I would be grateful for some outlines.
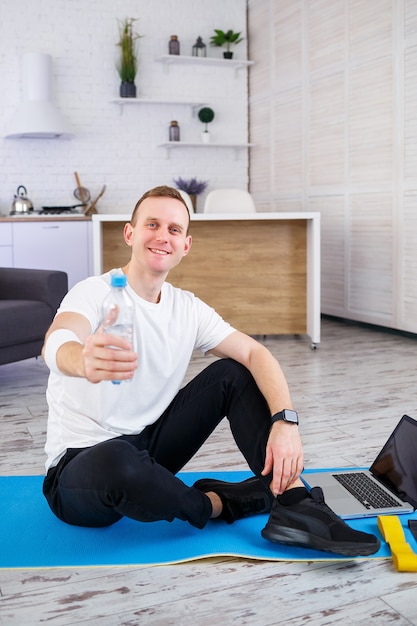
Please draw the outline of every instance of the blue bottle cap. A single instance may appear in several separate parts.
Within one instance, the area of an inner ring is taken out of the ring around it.
[[[111,277],[111,287],[125,287],[127,284],[127,278],[125,274],[112,274]]]

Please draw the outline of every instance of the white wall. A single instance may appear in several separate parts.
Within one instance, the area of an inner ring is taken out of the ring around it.
[[[2,0],[0,27],[0,129],[5,126],[7,119],[20,100],[20,56],[28,51],[52,54],[54,68],[53,85],[55,101],[74,127],[76,136],[70,140],[7,139],[0,137],[0,214],[8,215],[17,185],[24,184],[36,208],[46,204],[73,204],[74,171],[78,171],[82,182],[95,196],[104,183],[108,187],[98,207],[101,213],[129,213],[142,192],[157,184],[173,184],[173,178],[196,176],[210,183],[208,190],[224,186],[248,187],[248,151],[242,150],[237,159],[232,148],[195,148],[174,150],[169,160],[159,144],[167,140],[170,119],[179,120],[182,141],[200,141],[202,126],[189,107],[183,105],[125,106],[122,115],[118,105],[110,101],[118,96],[119,80],[115,67],[119,19],[138,17],[137,30],[145,36],[139,41],[140,64],[137,79],[138,97],[201,99],[214,109],[216,116],[210,127],[213,141],[247,143],[247,89],[246,70],[235,71],[216,67],[174,66],[167,74],[155,58],[168,52],[169,35],[178,34],[182,54],[189,55],[197,36],[202,36],[209,56],[222,57],[222,49],[209,47],[209,39],[215,28],[243,31],[245,40],[235,47],[235,58],[245,59],[247,50],[246,31],[246,0],[155,0],[151,2],[100,0]],[[198,198],[198,209],[202,207],[204,196]]]

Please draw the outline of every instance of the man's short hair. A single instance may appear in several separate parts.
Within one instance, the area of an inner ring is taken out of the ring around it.
[[[170,186],[162,185],[153,188],[144,193],[138,201],[135,206],[130,221],[133,226],[134,224],[138,210],[142,202],[146,199],[152,197],[166,197],[176,199],[182,202],[186,209],[190,221],[190,213],[187,205],[184,199],[178,190]]]

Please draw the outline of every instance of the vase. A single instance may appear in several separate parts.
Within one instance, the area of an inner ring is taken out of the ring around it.
[[[120,85],[120,97],[123,98],[136,98],[136,87],[135,83],[122,81]]]
[[[229,51],[224,51],[223,54],[224,59],[232,59],[233,57],[233,52]]]
[[[195,214],[197,211],[196,207],[197,199],[197,195],[195,194],[189,194],[189,198],[190,197],[194,212]]]
[[[203,131],[201,136],[202,138],[202,142],[205,143],[210,143],[211,139],[210,133],[208,130],[204,130],[206,131]]]

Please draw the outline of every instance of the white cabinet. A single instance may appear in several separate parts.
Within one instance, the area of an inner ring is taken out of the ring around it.
[[[52,269],[65,271],[68,275],[69,288],[92,273],[92,259],[91,220],[73,221],[60,219],[54,220],[44,220],[40,218],[32,221],[25,221],[5,222],[0,224],[0,260],[3,248],[8,249],[5,260],[4,266],[40,269]],[[10,229],[12,240],[12,246],[2,246],[1,243]]]
[[[12,225],[9,223],[0,224],[0,267],[11,267],[13,262],[12,247]]]
[[[409,332],[417,333],[417,75],[416,1],[408,0],[382,2],[385,11],[376,11],[377,2],[361,1],[336,3],[332,0],[316,2],[295,2],[293,10],[285,10],[280,2],[248,2],[250,54],[259,61],[249,74],[251,140],[261,148],[250,152],[250,188],[258,210],[292,211],[309,210],[321,213],[322,227],[322,313]],[[266,48],[270,51],[269,60],[262,54]],[[336,5],[350,8],[336,11]]]

